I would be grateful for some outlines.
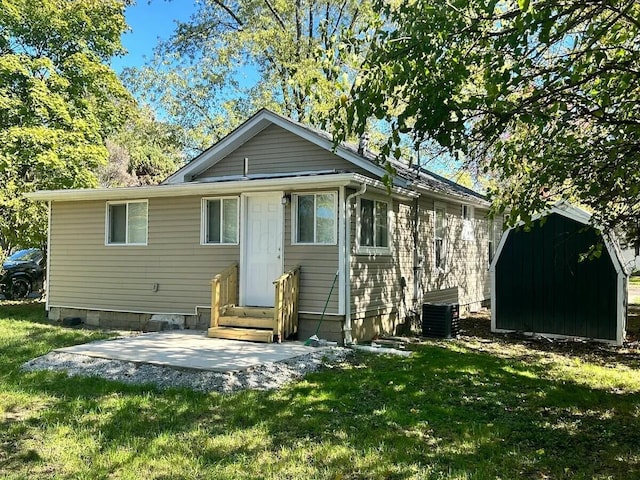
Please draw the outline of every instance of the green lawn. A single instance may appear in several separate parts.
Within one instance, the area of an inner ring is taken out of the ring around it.
[[[231,395],[201,394],[185,390],[162,391],[91,378],[67,378],[64,374],[51,372],[25,373],[18,369],[23,362],[57,347],[104,337],[101,333],[60,328],[43,322],[42,305],[0,306],[0,477],[85,479],[300,478],[344,479],[471,478],[638,478],[640,474],[640,358],[639,353],[531,344],[481,338],[426,343],[410,359],[358,355],[351,364],[307,376],[305,380],[274,392],[246,391]]]

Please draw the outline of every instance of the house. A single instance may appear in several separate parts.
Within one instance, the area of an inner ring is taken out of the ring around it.
[[[383,181],[387,172],[362,145],[334,145],[329,135],[263,109],[239,127],[159,185],[124,188],[42,191],[29,195],[30,199],[49,202],[49,224],[47,313],[52,320],[77,315],[90,324],[118,327],[151,328],[154,322],[177,323],[188,328],[205,328],[212,317],[211,279],[222,273],[235,271],[235,280],[222,289],[236,305],[267,308],[275,306],[274,280],[298,266],[296,315],[299,339],[312,335],[321,317],[320,337],[345,342],[368,339],[378,334],[393,332],[426,301],[460,302],[462,308],[477,309],[490,295],[488,267],[498,226],[487,218],[489,204],[482,195],[423,169],[392,162],[397,171],[389,190]]]
[[[613,236],[590,225],[591,214],[565,202],[559,202],[543,214],[536,217],[530,230],[511,228],[504,233],[491,266],[492,284],[492,331],[534,333],[554,337],[576,337],[597,340],[621,345],[625,336],[627,288],[627,274],[621,253]],[[602,245],[601,253],[596,259],[580,259],[594,245]]]

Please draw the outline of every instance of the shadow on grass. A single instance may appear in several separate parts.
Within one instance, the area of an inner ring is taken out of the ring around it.
[[[555,353],[572,358],[585,360],[599,365],[620,364],[636,369],[640,369],[640,346],[632,342],[640,341],[640,305],[630,305],[628,310],[627,329],[627,346],[622,348],[600,342],[566,339],[553,339],[542,336],[538,337],[527,336],[517,333],[497,334],[490,331],[490,314],[486,312],[474,314],[460,320],[460,328],[464,338],[472,338],[489,343],[511,345],[519,344],[524,345],[529,349],[540,354]]]
[[[159,391],[150,387],[132,386],[94,378],[71,377],[53,372],[22,373],[17,368],[31,354],[40,354],[45,344],[57,347],[82,341],[84,333],[34,324],[25,329],[24,336],[0,345],[0,367],[5,391],[45,399],[46,405],[26,418],[5,422],[2,443],[11,446],[0,458],[0,471],[28,472],[34,464],[43,468],[47,461],[29,444],[33,438],[45,438],[50,431],[84,432],[98,445],[86,453],[88,470],[98,478],[126,470],[130,477],[137,461],[144,459],[153,467],[154,458],[176,454],[193,459],[204,472],[239,471],[244,478],[268,477],[267,471],[304,471],[308,478],[391,478],[468,476],[473,478],[590,477],[636,478],[640,473],[640,400],[637,392],[617,393],[599,388],[590,388],[569,378],[550,375],[546,365],[474,352],[455,342],[426,344],[409,359],[357,355],[351,364],[306,376],[305,380],[274,392],[246,391],[231,395],[207,395],[185,390]],[[126,448],[127,454],[115,460],[101,461],[101,456]],[[180,478],[157,473],[153,478]],[[155,439],[170,439],[164,444]]]

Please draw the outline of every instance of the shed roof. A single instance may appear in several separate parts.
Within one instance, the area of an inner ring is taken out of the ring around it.
[[[615,269],[627,276],[631,273],[629,267],[625,262],[618,241],[613,231],[605,231],[598,225],[592,223],[592,214],[572,204],[565,200],[560,200],[552,205],[549,209],[533,216],[533,222],[545,216],[555,213],[568,218],[585,225],[590,225],[600,232],[603,238],[605,246],[614,264]],[[520,222],[516,227],[511,227],[505,231],[501,239],[490,268],[494,269],[504,245],[510,232],[524,225],[524,222]]]

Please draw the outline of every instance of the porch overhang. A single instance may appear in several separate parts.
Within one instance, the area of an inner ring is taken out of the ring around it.
[[[337,187],[358,187],[363,184],[380,191],[387,192],[387,186],[382,182],[357,173],[326,174],[282,177],[274,178],[254,178],[238,180],[220,180],[212,179],[207,182],[200,182],[177,184],[169,184],[149,186],[66,190],[42,190],[25,194],[26,198],[36,201],[79,201],[102,200],[121,200],[139,198],[155,198],[185,196],[216,195],[230,194],[240,192],[292,191],[301,190],[312,188],[317,189]],[[396,198],[408,199],[420,196],[417,192],[400,187],[393,186],[390,193]]]

